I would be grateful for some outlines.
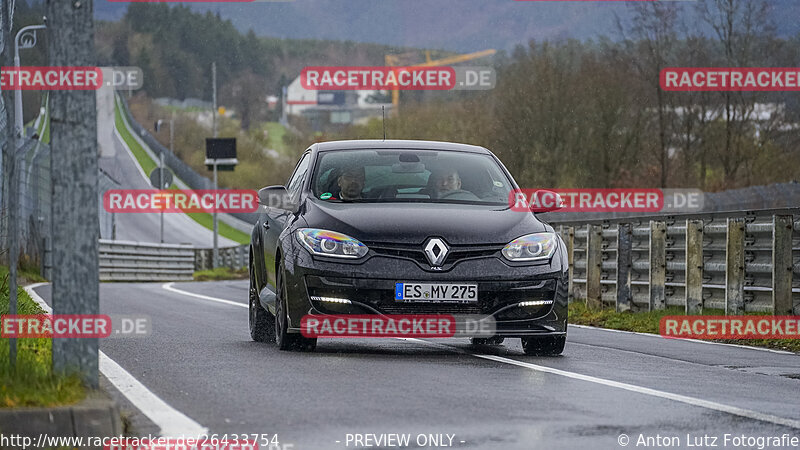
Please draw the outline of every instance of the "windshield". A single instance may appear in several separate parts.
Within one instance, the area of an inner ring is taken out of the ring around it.
[[[392,202],[454,203],[505,205],[512,187],[508,178],[494,159],[490,155],[462,152],[422,150],[350,150],[320,153],[319,160],[312,181],[312,190],[315,197],[325,201]]]

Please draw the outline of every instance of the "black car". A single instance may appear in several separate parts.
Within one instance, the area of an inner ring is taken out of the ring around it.
[[[316,143],[304,153],[285,186],[271,186],[259,190],[259,217],[251,235],[249,319],[251,337],[257,341],[276,341],[280,349],[315,349],[316,340],[300,334],[301,319],[306,315],[347,314],[462,314],[485,315],[494,319],[494,336],[473,338],[473,344],[498,344],[506,337],[520,337],[526,354],[555,355],[562,353],[566,341],[568,266],[565,245],[553,228],[537,219],[533,212],[511,210],[508,195],[519,188],[500,160],[484,147],[442,142],[395,140],[358,140]],[[462,286],[460,299],[419,291],[440,285]],[[402,282],[414,287],[402,295]]]

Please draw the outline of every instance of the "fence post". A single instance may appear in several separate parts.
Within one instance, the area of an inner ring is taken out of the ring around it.
[[[745,223],[744,218],[727,218],[727,225],[726,248],[726,275],[725,306],[726,314],[741,314],[744,310],[744,267],[745,263],[744,256]]]
[[[602,307],[602,301],[601,280],[602,272],[602,225],[589,225],[587,237],[587,254],[586,277],[586,297],[587,306],[594,307]]]
[[[575,234],[574,227],[571,226],[566,228],[566,247],[568,262],[568,299],[571,300],[574,298],[573,284],[574,260],[574,236]]]
[[[793,216],[789,215],[775,215],[773,219],[772,262],[772,306],[774,315],[792,314],[792,273],[793,269],[792,250]]]
[[[649,310],[657,310],[664,309],[666,305],[665,291],[666,273],[666,222],[651,220],[650,225],[649,252]]]
[[[702,290],[704,263],[703,254],[703,220],[692,220],[686,219],[685,266],[685,310],[687,314],[696,314],[702,312],[703,304]]]
[[[632,223],[620,223],[618,227],[617,246],[617,267],[616,290],[616,310],[618,312],[631,310],[632,303],[631,284],[632,254]]]

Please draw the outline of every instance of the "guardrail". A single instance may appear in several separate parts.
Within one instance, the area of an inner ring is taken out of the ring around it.
[[[667,306],[684,307],[687,313],[697,312],[704,308],[724,309],[729,315],[747,312],[771,312],[775,314],[800,314],[800,208],[660,216],[650,216],[589,220],[562,220],[550,222],[567,244],[570,264],[570,297],[595,305],[614,305],[618,311],[663,309]]]
[[[211,268],[211,249],[197,248],[190,245],[178,244],[161,244],[106,240],[102,238],[99,242],[99,275],[101,281],[173,281],[192,280],[194,271]],[[247,244],[242,246],[223,248],[219,249],[220,259],[223,266],[235,269],[247,266],[249,255]]]
[[[218,248],[218,257],[220,262],[220,266],[236,269],[248,266],[249,260],[249,245],[241,245],[236,247]],[[195,270],[207,270],[212,268],[213,249],[197,248],[194,251],[194,263]]]

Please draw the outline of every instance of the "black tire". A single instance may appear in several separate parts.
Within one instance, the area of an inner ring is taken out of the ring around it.
[[[470,338],[471,344],[477,346],[497,346],[501,345],[504,341],[504,337],[496,336],[488,338]]]
[[[300,351],[314,351],[316,347],[317,338],[306,338],[299,334],[293,334],[288,332],[287,300],[287,292],[284,272],[280,269],[276,271],[277,283],[276,313],[274,323],[274,329],[275,341],[279,349],[283,351],[299,350]]]
[[[564,349],[566,341],[566,335],[561,336],[533,337],[525,337],[521,338],[523,349],[526,355],[547,356],[556,356],[561,354]]]
[[[255,272],[252,262],[249,266],[249,275],[250,281],[248,309],[249,307],[249,327],[251,338],[257,342],[274,342],[275,338],[274,331],[275,331],[274,316],[261,306],[255,280]]]

